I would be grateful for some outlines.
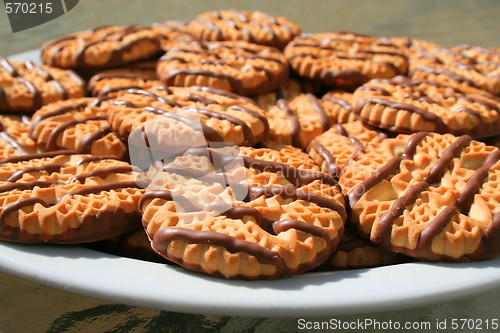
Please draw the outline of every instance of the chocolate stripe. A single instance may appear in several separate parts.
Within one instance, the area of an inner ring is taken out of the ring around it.
[[[330,120],[328,116],[328,115],[323,107],[315,96],[309,93],[305,95],[312,107],[317,114],[319,118],[319,122],[324,132],[325,131],[330,127]]]
[[[426,132],[420,132],[412,135],[408,140],[401,157],[395,157],[391,159],[379,169],[366,178],[366,179],[354,187],[348,195],[350,207],[352,208],[361,197],[373,187],[386,177],[396,172],[402,160],[414,158],[413,157],[420,142],[430,133]]]
[[[450,146],[446,148],[440,157],[430,171],[427,177],[427,183],[433,184],[439,181],[443,176],[445,171],[449,168],[450,164],[453,159],[458,157],[459,153],[472,141],[471,137],[467,135],[463,135],[453,142]]]
[[[21,191],[34,189],[36,187],[44,188],[49,187],[56,184],[48,181],[31,181],[33,182],[19,183],[13,183],[2,185],[0,187],[0,193],[11,192],[9,191],[17,190],[21,190]]]
[[[109,126],[105,126],[100,128],[86,136],[82,139],[77,151],[78,154],[87,153],[91,153],[91,149],[93,144],[94,143],[108,134],[112,132]]]
[[[378,223],[376,231],[371,238],[374,243],[379,244],[385,247],[389,247],[391,243],[391,236],[392,226],[395,220],[401,216],[406,208],[417,200],[420,193],[422,193],[425,189],[429,187],[429,183],[424,181],[410,187],[404,195],[394,201],[391,207],[381,217]]]
[[[89,117],[83,118],[79,120],[74,120],[68,121],[54,128],[50,134],[48,139],[45,145],[47,150],[58,150],[59,148],[57,144],[57,140],[61,134],[69,128],[89,121],[102,120],[105,118],[98,116],[91,116],[93,117]]]
[[[20,143],[16,140],[8,133],[4,131],[3,131],[1,132],[0,133],[0,138],[6,142],[15,150],[22,155],[24,155],[28,154],[28,153]]]
[[[8,157],[3,159],[0,159],[0,166],[1,164],[12,163],[16,163],[25,161],[29,161],[35,159],[39,159],[48,158],[65,155],[71,155],[75,154],[75,151],[69,150],[61,150],[59,151],[49,152],[30,154],[19,156]]]
[[[151,191],[148,191],[142,195],[138,203],[139,210],[143,211],[143,205],[147,200],[162,199],[169,201],[174,201],[186,212],[195,212],[200,210],[187,198],[180,194],[176,193],[166,190],[155,190]]]
[[[45,208],[49,206],[46,202],[41,199],[36,197],[31,197],[33,198],[29,198],[21,199],[19,200],[9,204],[4,207],[3,208],[0,213],[0,231],[2,225],[5,220],[5,219],[9,214],[20,210],[24,207],[30,206],[35,204],[38,203],[42,204]]]
[[[162,228],[154,235],[152,243],[155,249],[162,254],[167,254],[168,245],[175,240],[181,240],[191,244],[206,244],[220,246],[224,248],[231,253],[236,253],[243,252],[255,257],[261,264],[266,264],[275,266],[276,270],[275,275],[281,275],[286,269],[286,265],[284,261],[277,252],[265,248],[258,244],[243,240],[227,235],[211,231],[203,231],[180,228]]]
[[[300,147],[300,143],[299,134],[301,127],[298,117],[294,114],[293,110],[290,107],[288,103],[285,99],[279,99],[277,102],[277,107],[286,112],[286,116],[289,122],[290,132],[291,141],[293,146],[298,147]]]
[[[475,194],[477,194],[489,172],[490,168],[494,166],[498,162],[500,158],[500,150],[496,150],[486,158],[480,168],[477,169],[467,182],[463,190],[461,191],[456,203],[456,206],[460,209],[461,213],[466,215],[469,211],[474,199]]]
[[[312,150],[316,151],[320,158],[324,161],[325,165],[324,171],[336,180],[338,180],[339,175],[339,171],[338,167],[336,163],[336,159],[324,145],[315,140],[313,140],[308,146],[307,151],[308,153]]]
[[[28,167],[24,169],[18,171],[12,174],[6,181],[11,182],[15,182],[20,179],[22,178],[25,173],[33,173],[43,171],[45,171],[50,174],[56,172],[58,172],[62,167],[63,169],[63,165],[57,164],[46,164],[48,165],[44,165],[36,167]]]
[[[70,179],[67,183],[79,182],[83,184],[87,178],[98,177],[103,179],[107,177],[112,174],[124,173],[133,172],[141,172],[141,170],[134,166],[128,165],[123,166],[114,166],[102,169],[97,169],[87,173],[77,175]]]
[[[58,202],[61,202],[72,196],[80,195],[83,196],[90,194],[93,194],[101,192],[105,192],[118,189],[130,188],[134,188],[139,189],[146,188],[149,184],[145,182],[137,181],[120,181],[122,182],[117,182],[105,184],[84,187],[68,193],[63,196]]]
[[[427,257],[436,257],[432,250],[432,243],[434,238],[441,233],[444,228],[448,225],[454,216],[461,212],[454,206],[448,206],[437,215],[434,219],[429,222],[421,233],[416,249],[420,253]]]
[[[41,122],[45,119],[74,111],[76,111],[87,106],[88,105],[85,101],[80,103],[75,103],[63,106],[53,111],[42,114],[32,119],[31,124],[31,126],[29,131],[29,135],[32,139],[33,138],[35,129],[36,129]]]

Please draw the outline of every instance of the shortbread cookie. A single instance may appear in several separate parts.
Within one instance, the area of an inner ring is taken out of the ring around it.
[[[10,115],[0,115],[0,159],[39,152],[41,148],[37,146],[36,142],[29,137],[29,131],[30,119],[25,116],[21,117]]]
[[[159,23],[154,23],[152,26],[153,29],[158,32],[158,37],[160,41],[160,45],[163,50],[166,51],[174,45],[176,41],[181,40],[188,41],[192,41],[196,40],[189,28],[187,23],[180,21],[171,20]]]
[[[264,46],[241,41],[215,42],[183,42],[179,41],[176,47],[170,48],[164,56],[159,60],[157,72],[160,80],[169,86],[190,86],[194,85],[205,86],[231,91],[243,95],[254,95],[268,92],[275,89],[285,82],[288,76],[288,64],[283,54],[274,48]]]
[[[280,99],[290,100],[302,94],[309,93],[316,93],[321,89],[320,85],[310,80],[303,79],[299,78],[294,78],[290,77],[281,85],[276,89],[268,93],[258,95],[253,98],[262,109],[266,111],[275,106]]]
[[[63,36],[47,42],[42,46],[41,53],[42,60],[45,64],[62,68],[81,69],[107,68],[126,65],[138,61],[150,58],[161,53],[160,43],[158,35],[158,31],[152,28],[144,28],[136,26],[104,26]]]
[[[94,75],[90,80],[88,86],[89,92],[94,96],[101,96],[110,94],[121,90],[130,89],[145,89],[157,86],[163,86],[163,83],[158,80],[156,74],[156,61],[138,63],[128,67],[105,70]]]
[[[289,101],[282,99],[277,101],[277,105],[269,109],[266,113],[269,123],[270,131],[265,143],[271,146],[275,143],[288,144],[305,149],[314,138],[326,131],[333,125],[345,119],[344,113],[340,112],[335,108],[328,108],[324,107],[323,100],[317,98],[311,94],[302,94]]]
[[[19,112],[24,112],[31,113],[46,104],[59,100],[81,97],[85,96],[85,82],[74,72],[48,66],[38,65],[30,61],[24,62],[10,61],[5,58],[0,58],[0,111]]]
[[[268,125],[263,110],[257,107],[253,101],[226,91],[205,87],[194,86],[189,88],[179,87],[158,87],[147,90],[127,90],[116,97],[116,101],[108,106],[108,118],[114,132],[124,139],[129,140],[130,133],[135,130],[140,130],[148,134],[149,147],[153,147],[153,141],[159,140],[157,144],[165,148],[183,146],[187,147],[206,146],[208,142],[227,142],[250,146],[262,141],[268,131]]]
[[[387,38],[377,38],[355,34],[350,32],[333,32],[308,35],[304,35],[295,39],[287,45],[284,52],[293,70],[301,76],[319,81],[325,85],[351,89],[361,85],[371,79],[376,78],[390,78],[397,75],[406,74],[408,67],[408,60],[403,50],[390,42]]]
[[[500,175],[500,149],[473,140],[467,135],[458,137],[448,134],[421,132],[411,135],[401,135],[394,139],[386,139],[378,145],[372,146],[354,162],[346,167],[340,182],[347,193],[352,213],[350,217],[362,233],[370,237],[371,241],[389,250],[421,259],[435,261],[464,261],[490,258],[500,253],[500,194],[498,190]]]
[[[336,251],[320,267],[324,270],[343,270],[378,267],[402,263],[407,261],[405,257],[399,254],[383,249],[360,237],[356,233],[346,229],[343,235],[340,243]]]
[[[337,179],[345,166],[355,161],[357,157],[363,153],[368,146],[378,144],[388,136],[386,134],[372,130],[365,125],[360,121],[344,124],[336,124],[327,131],[315,138],[308,146],[307,151],[317,164],[321,166],[321,170],[326,173]]]
[[[314,268],[328,258],[338,245],[346,216],[343,199],[337,183],[329,176],[318,171],[318,167],[301,151],[291,149],[289,155],[269,149],[239,148],[234,146],[222,149],[193,149],[166,166],[159,166],[151,188],[142,196],[139,205],[143,212],[143,222],[154,250],[165,257],[189,269],[232,279],[270,279],[292,275]],[[300,169],[291,165],[300,165]]]
[[[485,92],[478,93],[476,89],[472,90],[462,90],[453,86],[426,80],[414,80],[400,76],[389,80],[372,80],[356,90],[353,99],[354,111],[361,120],[375,126],[401,133],[409,133],[421,131],[430,131],[442,133],[469,134],[476,138],[500,135],[500,100],[492,95]]]
[[[415,52],[411,57],[410,76],[415,79],[431,80],[444,83],[464,84],[484,90],[496,95],[500,95],[500,50],[468,45],[463,45],[455,48],[437,47],[418,48],[419,52]]]
[[[79,243],[96,241],[116,236],[137,228],[140,224],[140,215],[137,210],[138,201],[147,184],[143,174],[128,163],[119,161],[107,156],[73,155],[70,151],[19,156],[3,159],[0,163],[0,240],[27,243]]]
[[[280,16],[273,16],[260,11],[241,11],[234,9],[229,10],[217,10],[203,13],[195,17],[188,25],[189,30],[200,40],[213,41],[246,41],[252,43],[275,47],[282,49],[295,37],[301,34],[301,29],[296,25],[285,18]]]
[[[344,123],[352,122],[356,120],[356,115],[352,111],[352,100],[353,94],[349,92],[334,90],[326,93],[321,99],[322,105],[325,110],[335,119],[335,123],[343,124]]]
[[[33,115],[30,127],[29,134],[37,143],[48,151],[65,150],[73,150],[79,154],[89,153],[95,155],[112,155],[122,159],[128,158],[126,144],[119,139],[116,134],[112,132],[106,117],[106,110],[100,107],[101,103],[107,99],[103,98],[81,98],[52,103],[42,108]]]

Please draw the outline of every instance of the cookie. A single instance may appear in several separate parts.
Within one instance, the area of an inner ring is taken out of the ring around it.
[[[81,97],[85,96],[85,83],[75,72],[42,65],[38,65],[30,61],[25,62],[9,61],[8,59],[0,57],[0,111],[32,113],[44,105],[59,100]]]
[[[88,244],[87,247],[99,251],[123,257],[152,262],[170,264],[174,264],[157,253],[151,248],[150,242],[143,228],[140,229],[129,232],[119,236]]]
[[[372,125],[400,133],[411,133],[421,131],[431,131],[440,133],[469,134],[475,138],[500,135],[500,100],[494,96],[484,92],[478,93],[476,89],[472,90],[462,90],[454,86],[426,80],[415,80],[400,76],[389,80],[372,80],[356,90],[353,98],[354,112],[363,121]]]
[[[104,26],[84,31],[65,35],[47,42],[41,47],[41,58],[44,64],[69,69],[84,69],[107,68],[118,66],[122,66],[153,57],[161,53],[160,43],[157,31],[151,28],[144,28],[136,26]]]
[[[304,35],[296,38],[287,45],[284,52],[293,70],[301,76],[318,81],[325,85],[348,89],[353,89],[374,78],[389,78],[406,73],[408,68],[408,60],[403,50],[392,43],[386,38],[378,38],[361,35],[349,32],[332,32],[308,35]]]
[[[498,190],[498,181],[500,177],[500,149],[473,140],[468,134],[458,137],[451,134],[441,134],[425,132],[420,132],[412,135],[400,135],[396,138],[383,140],[379,145],[371,146],[355,161],[346,167],[339,183],[347,193],[352,213],[350,219],[357,225],[360,232],[381,247],[419,259],[434,261],[465,261],[491,258],[500,253],[500,194]]]
[[[337,183],[329,176],[318,171],[318,167],[302,152],[296,149],[288,155],[277,151],[234,146],[221,149],[191,149],[168,165],[160,165],[150,171],[157,174],[152,177],[152,185],[138,203],[143,213],[143,223],[154,251],[188,269],[231,279],[269,279],[288,276],[312,269],[328,258],[337,246],[341,236],[346,215],[343,198]],[[301,170],[291,165],[302,165]],[[313,168],[305,167],[304,161]]]
[[[253,145],[263,140],[268,130],[268,125],[263,111],[257,107],[253,101],[226,91],[205,87],[192,86],[187,88],[181,87],[158,87],[147,90],[127,90],[118,95],[115,102],[107,105],[108,119],[112,128],[120,137],[131,142],[129,137],[132,132],[138,130],[147,134],[150,148],[154,146],[154,142],[161,148],[169,148],[206,146],[208,142],[227,142],[244,145]]]
[[[404,256],[384,249],[360,237],[354,232],[346,229],[343,235],[340,243],[336,251],[321,266],[322,270],[335,270],[333,271],[367,268],[371,268],[391,265],[403,263],[408,261]]]
[[[36,142],[29,137],[29,129],[30,119],[25,116],[21,117],[10,115],[0,115],[0,158],[5,158],[9,157],[29,154],[39,152],[40,148],[37,146]]]
[[[269,123],[270,131],[265,143],[270,146],[276,143],[285,144],[289,144],[299,148],[306,149],[310,142],[316,137],[326,131],[332,126],[345,118],[343,113],[334,108],[328,108],[324,107],[323,100],[317,98],[311,94],[302,94],[289,101],[282,99],[277,101],[277,105],[269,109],[266,113]]]
[[[205,42],[185,42],[179,41],[176,46],[169,49],[164,56],[160,58],[157,71],[159,79],[168,86],[190,86],[194,85],[205,86],[227,90],[242,95],[255,95],[272,91],[284,83],[288,76],[288,64],[283,54],[278,49],[241,41]]]
[[[280,16],[275,16],[259,11],[241,11],[234,9],[228,10],[216,10],[203,13],[195,17],[188,25],[189,30],[200,40],[211,41],[246,41],[252,43],[269,46],[282,49],[295,37],[301,34],[301,29],[296,25],[285,18]]]
[[[253,97],[257,104],[264,110],[268,110],[272,107],[275,106],[280,99],[290,100],[302,94],[309,93],[315,93],[319,92],[321,87],[319,85],[312,81],[299,78],[294,78],[290,77],[281,85],[276,89],[270,92],[264,94],[260,94]]]
[[[321,170],[336,179],[338,179],[344,167],[355,161],[357,157],[363,153],[368,146],[378,144],[388,136],[386,134],[370,129],[360,121],[344,124],[336,124],[327,131],[315,138],[309,145],[307,151],[317,164],[321,166]]]
[[[495,95],[500,95],[500,50],[491,48],[492,49],[469,45],[464,45],[453,48],[439,47],[431,47],[421,48],[411,56],[410,76],[415,79],[430,80],[441,82],[446,84],[451,83],[456,85],[464,84],[484,90]]]
[[[349,92],[343,91],[336,90],[328,92],[322,96],[321,100],[323,108],[335,119],[335,123],[343,124],[344,123],[352,122],[356,120],[356,115],[352,111],[352,102],[353,94]]]
[[[36,154],[7,158],[0,161],[0,240],[25,243],[65,243],[70,244],[96,241],[116,236],[137,228],[140,224],[140,216],[137,210],[137,204],[147,184],[142,173],[131,165],[108,156],[76,155],[69,151]]]
[[[153,23],[152,27],[158,34],[158,36],[162,50],[167,51],[177,40],[192,41],[196,40],[189,28],[187,23],[180,21],[170,20],[165,22],[157,23]]]
[[[95,155],[112,155],[122,159],[127,159],[127,145],[119,139],[116,134],[111,131],[108,121],[106,119],[106,113],[105,109],[100,107],[101,103],[107,98],[82,98],[52,103],[42,108],[35,113],[32,118],[29,130],[29,135],[41,146],[48,151],[67,150],[73,150],[80,154],[89,153]]]
[[[163,86],[163,83],[158,80],[156,74],[156,61],[148,61],[139,63],[126,67],[106,70],[97,73],[89,79],[88,89],[92,96],[101,96],[110,94],[121,90],[132,89],[145,89],[157,86]]]

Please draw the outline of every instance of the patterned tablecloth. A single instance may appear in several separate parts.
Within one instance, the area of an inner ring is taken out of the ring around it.
[[[451,46],[464,43],[495,47],[500,47],[498,18],[500,14],[500,0],[448,0],[432,1],[395,0],[363,1],[341,0],[245,1],[241,0],[219,1],[190,0],[186,1],[164,0],[82,0],[73,10],[51,22],[29,30],[13,34],[8,26],[6,13],[0,10],[0,56],[5,56],[37,48],[46,40],[64,33],[81,30],[105,24],[145,24],[173,19],[186,20],[203,11],[219,8],[257,9],[288,17],[309,32],[348,30],[371,35],[402,36],[407,35]],[[283,332],[308,331],[306,327],[317,328],[316,323],[345,321],[349,322],[370,320],[380,323],[399,322],[424,323],[432,323],[434,329],[427,331],[436,331],[437,323],[446,320],[447,327],[438,332],[491,332],[496,331],[483,325],[481,330],[468,329],[452,330],[451,319],[500,320],[500,287],[482,294],[425,307],[391,312],[316,318],[254,318],[214,316],[168,312],[113,303],[86,297],[50,288],[0,272],[0,332],[221,332]],[[423,330],[416,329],[398,330],[365,328],[350,331],[418,332]],[[323,326],[314,332],[343,330]]]

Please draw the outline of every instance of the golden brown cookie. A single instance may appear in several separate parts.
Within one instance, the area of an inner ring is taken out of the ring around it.
[[[400,135],[396,138],[383,140],[379,145],[371,146],[354,162],[347,166],[340,180],[343,189],[347,192],[352,213],[350,218],[364,235],[370,237],[371,241],[389,250],[420,259],[435,261],[465,261],[491,258],[500,253],[500,194],[498,190],[500,175],[500,149],[473,140],[467,135],[456,137],[450,134],[420,132],[412,135]]]
[[[159,87],[147,90],[128,90],[121,93],[116,97],[116,101],[106,106],[108,110],[108,118],[112,128],[123,139],[128,140],[131,132],[138,129],[147,134],[150,148],[154,142],[163,147],[186,147],[206,146],[208,142],[227,142],[245,145],[253,145],[263,140],[268,130],[268,125],[263,111],[251,100],[226,91],[205,87],[192,86],[187,88],[181,87]]]
[[[330,256],[337,246],[341,236],[346,215],[343,198],[337,183],[329,176],[318,171],[318,167],[302,152],[296,149],[290,149],[290,155],[269,149],[258,149],[234,146],[222,149],[193,149],[166,166],[161,165],[150,171],[157,172],[151,187],[142,197],[139,205],[143,212],[143,223],[150,239],[152,247],[156,252],[188,269],[233,279],[270,279],[292,275],[314,268]],[[300,169],[290,164],[303,165]],[[312,168],[303,166],[305,161]]]
[[[287,45],[284,52],[293,70],[303,77],[319,81],[325,85],[351,89],[355,88],[374,78],[390,78],[397,75],[406,74],[408,66],[408,61],[404,51],[386,38],[376,38],[348,32],[333,32],[300,36],[296,38]]]
[[[356,160],[357,157],[363,153],[368,146],[378,144],[387,137],[386,134],[373,130],[365,125],[360,121],[355,121],[344,125],[338,124],[333,125],[330,129],[312,140],[307,149],[308,154],[312,157],[317,164],[321,166],[321,170],[336,179],[339,177],[344,167]]]
[[[296,25],[285,18],[280,16],[275,16],[259,11],[241,11],[234,9],[228,10],[216,10],[203,13],[195,17],[188,25],[189,30],[200,40],[213,41],[242,41],[274,47],[282,49],[295,37],[301,34],[301,29]]]
[[[158,36],[162,50],[167,51],[173,45],[175,45],[175,41],[180,40],[188,41],[192,41],[196,40],[189,28],[187,23],[180,21],[171,20],[159,23],[155,23],[151,26],[158,34]]]
[[[327,110],[327,113],[333,115],[331,116],[335,119],[335,123],[343,124],[344,123],[352,122],[356,120],[356,115],[352,111],[352,102],[353,94],[349,92],[334,90],[335,91],[330,91],[323,95],[321,99],[321,103],[324,109]]]
[[[30,119],[25,116],[21,117],[10,115],[0,115],[0,158],[5,158],[9,157],[29,154],[39,152],[42,148],[37,146],[36,142],[29,137],[29,131]]]
[[[96,241],[116,236],[137,228],[140,223],[140,215],[137,210],[138,201],[147,184],[143,174],[128,163],[119,161],[107,156],[74,155],[68,151],[11,157],[0,161],[0,240],[27,243],[76,243]]]
[[[441,46],[420,48],[411,57],[410,76],[415,79],[430,80],[457,85],[464,84],[487,91],[495,95],[500,95],[500,50],[469,45],[463,45],[453,48],[439,47]]]
[[[320,267],[324,270],[343,270],[378,267],[403,263],[408,261],[405,257],[397,253],[391,252],[373,244],[357,235],[355,232],[346,229],[343,235],[340,243],[336,251]]]
[[[42,65],[38,65],[30,61],[23,62],[11,61],[5,58],[0,57],[0,111],[19,112],[27,112],[32,113],[42,106],[49,103],[59,100],[63,100],[71,98],[82,97],[85,95],[85,82],[75,73],[71,71]]]
[[[126,65],[138,61],[147,59],[157,55],[161,52],[160,43],[158,35],[158,31],[152,28],[144,28],[137,26],[103,26],[85,31],[65,35],[47,42],[42,46],[41,53],[41,57],[44,64],[61,68],[84,69],[107,68]]]
[[[317,93],[320,89],[320,85],[310,80],[303,79],[299,78],[294,78],[290,77],[281,85],[276,89],[270,92],[263,94],[252,97],[263,110],[268,110],[272,107],[275,106],[280,99],[290,100],[302,94],[309,93]]]
[[[269,123],[270,131],[265,143],[270,146],[274,146],[276,143],[292,145],[299,148],[306,149],[310,142],[316,137],[327,130],[333,125],[345,119],[345,113],[340,111],[334,107],[324,107],[324,100],[316,98],[313,94],[302,94],[288,101],[282,99],[277,102],[276,106],[270,108],[266,113]]]
[[[156,61],[149,61],[135,64],[131,66],[102,71],[96,74],[89,79],[88,89],[93,96],[101,96],[110,94],[120,90],[131,89],[146,89],[158,86],[163,86],[163,83],[158,80],[156,74]]]
[[[159,79],[169,86],[190,86],[194,85],[205,86],[231,91],[243,95],[254,95],[272,91],[284,83],[288,76],[288,64],[283,54],[278,49],[241,41],[207,42],[186,42],[179,41],[175,47],[170,48],[164,56],[160,58],[157,71]]]
[[[389,80],[372,80],[356,90],[353,99],[354,111],[361,120],[372,125],[400,133],[411,133],[421,131],[430,131],[442,133],[469,134],[476,138],[500,135],[500,100],[494,96],[476,89],[462,90],[454,86],[426,80],[415,80],[400,76]]]
[[[111,155],[116,156],[121,159],[128,159],[127,145],[120,140],[116,134],[111,131],[108,121],[106,119],[106,110],[100,106],[104,102],[110,103],[111,101],[104,97],[102,98],[82,98],[52,103],[42,108],[33,115],[29,131],[30,137],[34,139],[37,143],[48,151],[67,150],[73,150],[79,154],[89,153],[95,155]]]

